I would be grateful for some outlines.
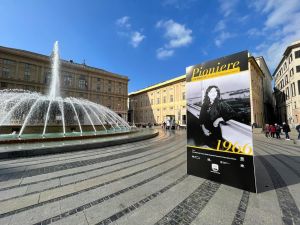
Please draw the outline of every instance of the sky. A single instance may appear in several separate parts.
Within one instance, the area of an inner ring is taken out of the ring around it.
[[[59,42],[61,58],[89,65],[122,75],[129,76],[129,92],[135,91],[160,82],[185,74],[185,68],[189,66],[241,51],[247,50],[254,56],[263,56],[267,63],[272,74],[279,62],[286,47],[293,42],[300,39],[300,5],[299,0],[215,0],[208,1],[198,0],[81,0],[0,0],[0,45],[35,52],[46,55],[50,55],[55,41]]]

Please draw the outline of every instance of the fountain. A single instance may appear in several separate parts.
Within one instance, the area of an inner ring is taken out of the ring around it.
[[[114,112],[108,108],[85,99],[70,97],[63,98],[60,94],[60,88],[59,63],[60,65],[58,42],[55,42],[51,56],[52,62],[52,74],[48,95],[43,95],[39,93],[16,89],[10,90],[0,90],[0,142],[4,140],[21,140],[58,138],[83,137],[110,134],[117,134],[131,131],[130,126],[120,117]]]

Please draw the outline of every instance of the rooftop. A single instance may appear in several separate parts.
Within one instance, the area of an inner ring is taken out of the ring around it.
[[[70,66],[74,66],[78,68],[92,71],[99,72],[110,75],[115,76],[119,78],[126,79],[128,80],[128,77],[123,75],[121,75],[111,72],[98,68],[86,65],[85,63],[79,64],[81,63],[77,63],[72,60],[70,60],[60,59],[63,64]],[[4,51],[13,54],[21,54],[25,56],[34,58],[45,61],[50,61],[49,56],[33,52],[25,50],[13,48],[6,47],[4,46],[0,46],[0,51]]]

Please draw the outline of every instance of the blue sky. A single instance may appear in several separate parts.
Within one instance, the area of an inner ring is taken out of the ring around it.
[[[58,40],[60,45],[60,53],[62,58],[68,60],[72,59],[80,64],[85,60],[86,64],[120,74],[128,76],[130,80],[129,85],[129,92],[184,74],[186,67],[198,63],[243,50],[248,50],[255,56],[264,56],[272,72],[279,61],[286,46],[292,42],[300,38],[300,7],[299,0],[213,0],[209,1],[191,0],[105,0],[87,0],[83,1],[75,0],[43,0],[0,0],[0,45],[10,47],[17,48],[49,55],[51,51],[54,41]]]

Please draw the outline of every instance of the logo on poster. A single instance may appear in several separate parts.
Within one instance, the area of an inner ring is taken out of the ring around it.
[[[219,165],[217,164],[213,164],[211,165],[212,171],[217,172],[219,171]]]

